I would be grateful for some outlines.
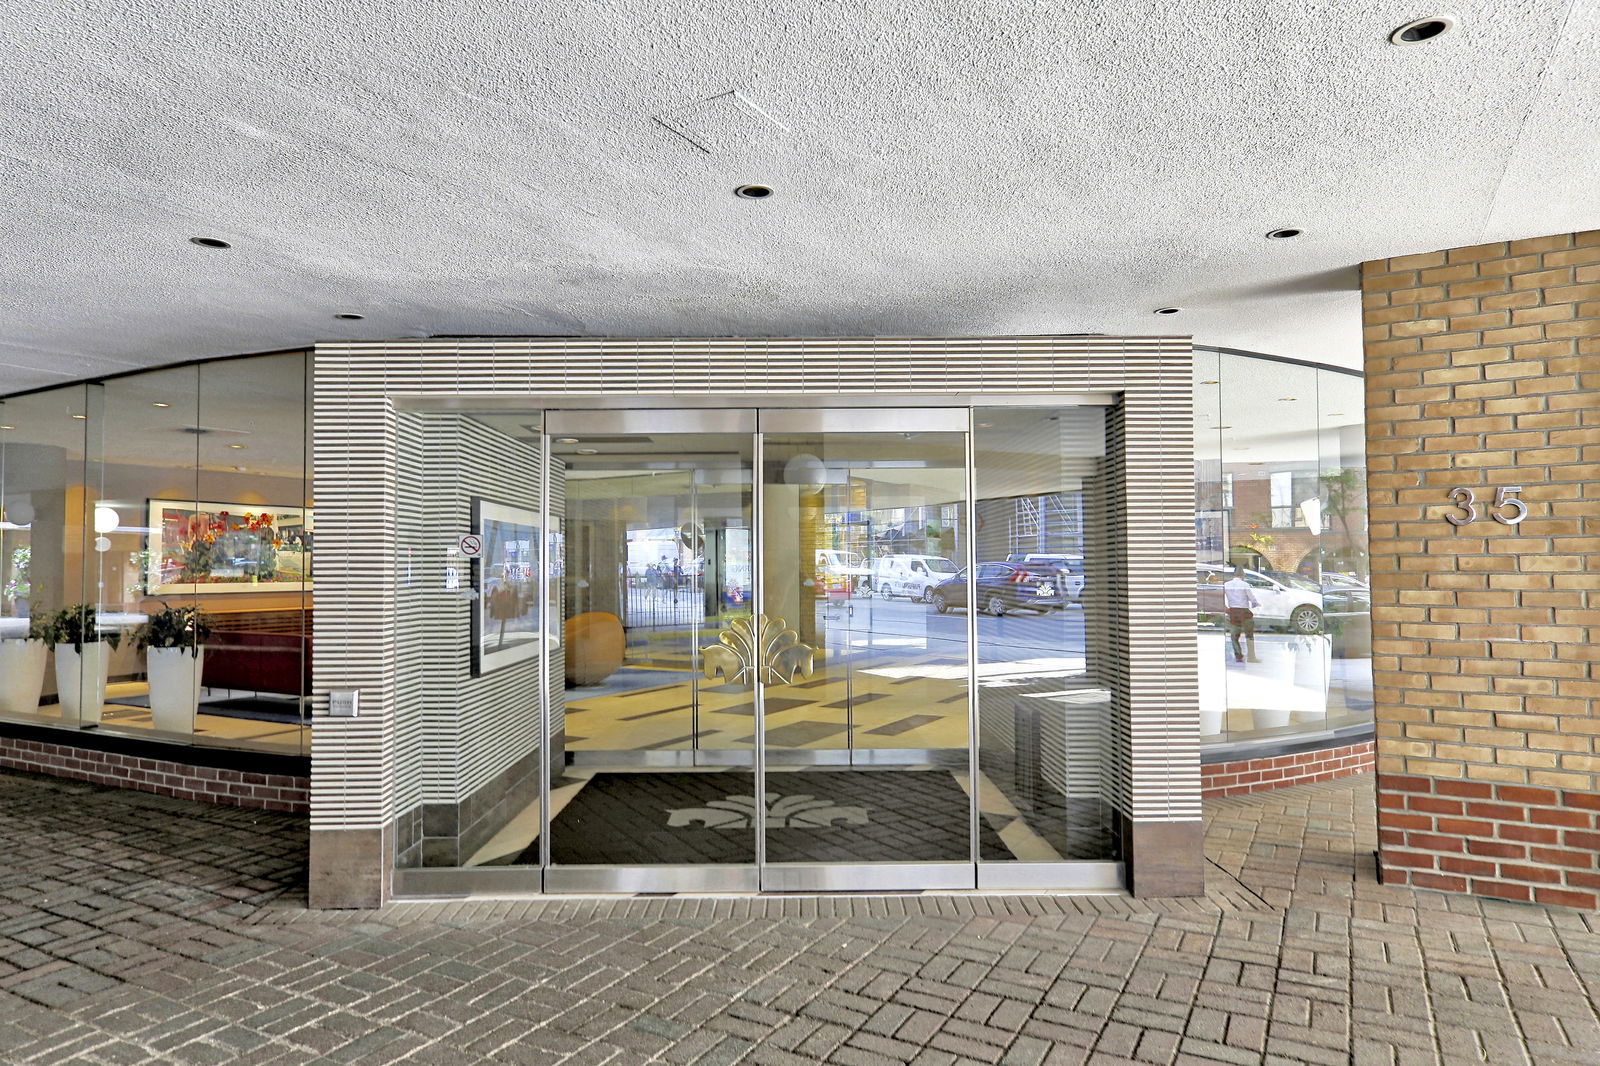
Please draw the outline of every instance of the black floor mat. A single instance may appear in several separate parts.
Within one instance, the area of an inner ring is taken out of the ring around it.
[[[969,862],[969,797],[948,771],[853,770],[778,771],[768,774],[767,861],[776,863]],[[557,864],[594,865],[754,863],[752,774],[737,771],[597,773],[557,815],[552,825],[552,859]],[[980,842],[986,855],[1006,850],[991,826],[980,824]],[[517,861],[537,863],[537,846]]]

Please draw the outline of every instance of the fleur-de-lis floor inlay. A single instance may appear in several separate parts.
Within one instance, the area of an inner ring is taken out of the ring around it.
[[[809,794],[784,795],[770,791],[766,795],[766,823],[768,828],[822,828],[838,824],[865,825],[870,821],[865,807],[858,806],[839,806]],[[698,824],[704,828],[730,829],[751,827],[755,813],[755,798],[751,795],[728,795],[724,799],[709,801],[706,806],[668,810],[668,827],[686,827]]]
[[[790,684],[798,677],[812,677],[815,649],[800,641],[797,632],[787,627],[784,618],[758,615],[738,619],[718,635],[718,642],[702,649],[702,660],[705,677],[712,680],[721,674],[728,683],[748,683],[757,673],[765,684]]]

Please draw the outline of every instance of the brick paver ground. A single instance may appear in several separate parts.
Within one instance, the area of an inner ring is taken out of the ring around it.
[[[0,772],[0,1063],[477,1064],[874,1064],[1044,1066],[1505,1063],[1551,1066],[1600,1063],[1600,942],[1594,914],[1445,895],[1374,883],[1371,779],[1304,786],[1207,805],[1212,891],[1204,901],[985,895],[757,899],[663,899],[402,904],[367,913],[315,913],[304,910],[304,820]]]

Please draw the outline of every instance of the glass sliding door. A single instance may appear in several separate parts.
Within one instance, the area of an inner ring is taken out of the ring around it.
[[[752,510],[753,414],[749,412],[566,412],[549,414],[553,480],[560,478],[564,495],[562,572],[552,580],[551,598],[562,619],[565,656],[562,675],[551,680],[565,695],[564,733],[565,769],[549,783],[547,887],[554,891],[753,890],[756,886],[755,677],[738,662],[733,649],[752,623]]]
[[[516,467],[474,469],[472,477],[497,480],[497,494],[474,502],[470,527],[484,543],[474,583],[456,579],[456,528],[417,539],[423,563],[437,555],[449,565],[405,594],[435,598],[438,612],[474,620],[472,683],[511,711],[537,716],[536,751],[512,791],[503,772],[448,809],[433,801],[423,811],[419,864],[405,883],[449,892],[476,885],[573,893],[812,891],[1115,887],[1119,882],[1112,696],[1122,665],[1119,559],[1100,408],[1035,405],[1002,406],[559,410],[416,416],[406,426],[423,442],[457,438],[543,458],[543,482],[522,492]],[[487,765],[512,738],[460,694],[429,721],[464,765]],[[460,495],[447,466],[421,464],[430,492]],[[543,633],[543,683],[531,655],[511,655],[535,633]],[[432,692],[426,661],[410,665],[423,697]],[[403,517],[424,529],[429,495]],[[464,842],[447,855],[436,838],[452,832]]]
[[[966,539],[967,442],[965,409],[762,411],[759,609],[769,631],[760,697],[766,802],[763,839],[762,886],[772,890],[974,887],[967,624],[930,607],[940,589],[957,578]]]

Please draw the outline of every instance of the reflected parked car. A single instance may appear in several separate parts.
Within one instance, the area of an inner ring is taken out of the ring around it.
[[[1243,569],[1240,575],[1250,586],[1260,604],[1253,611],[1257,626],[1281,627],[1302,635],[1321,633],[1323,628],[1324,596],[1319,585],[1300,576],[1281,572],[1271,575],[1257,570]],[[1233,577],[1233,568],[1201,564],[1197,568],[1198,608],[1201,619],[1220,625],[1226,622],[1224,584]]]
[[[1024,567],[1004,562],[978,563],[975,595],[981,609],[994,616],[1000,616],[1012,610],[1023,609],[1041,612],[1065,606],[1068,573],[1053,567],[1037,566]],[[931,589],[931,603],[941,614],[955,608],[967,608],[967,574],[964,568],[958,574]]]

